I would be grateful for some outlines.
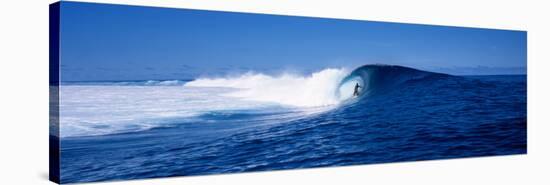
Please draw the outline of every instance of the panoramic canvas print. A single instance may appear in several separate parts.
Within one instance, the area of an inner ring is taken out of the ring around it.
[[[74,2],[73,2],[61,2],[50,5],[50,180],[59,183],[71,183],[264,171],[487,156],[527,154],[527,45],[527,31],[517,31],[290,16]]]

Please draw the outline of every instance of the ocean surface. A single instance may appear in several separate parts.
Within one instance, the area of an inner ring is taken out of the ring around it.
[[[61,182],[65,183],[198,175],[335,166],[517,154],[526,154],[527,147],[526,75],[474,76],[455,76],[418,70],[399,66],[367,65],[353,70],[339,69],[327,69],[308,75],[283,74],[274,76],[257,73],[250,73],[220,78],[200,78],[192,80],[109,82],[63,82],[60,87],[60,118]],[[358,83],[361,87],[359,97],[353,97],[353,88]]]

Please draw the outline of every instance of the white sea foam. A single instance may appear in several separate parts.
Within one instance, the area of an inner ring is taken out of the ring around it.
[[[156,127],[166,126],[172,123],[210,111],[229,110],[258,109],[268,107],[273,105],[259,102],[243,101],[236,99],[232,100],[219,95],[233,91],[231,89],[223,88],[190,87],[174,86],[123,86],[101,85],[69,85],[60,87],[60,137],[101,135],[107,134],[138,131]]]
[[[224,78],[204,78],[189,82],[182,86],[180,81],[150,81],[143,83],[134,82],[126,84],[118,82],[112,84],[64,85],[60,86],[60,137],[86,136],[99,135],[127,132],[132,132],[181,123],[200,115],[214,111],[267,110],[272,111],[276,109],[290,109],[294,111],[298,109],[306,114],[327,110],[340,102],[341,98],[336,95],[340,81],[344,78],[347,73],[345,69],[326,69],[319,72],[304,76],[288,74],[273,76],[257,73],[247,73],[238,77]]]
[[[338,104],[342,99],[336,94],[340,81],[349,73],[344,69],[336,69],[330,68],[305,76],[290,74],[284,74],[276,76],[271,76],[259,73],[250,72],[240,76],[224,78],[205,78],[199,79],[186,83],[184,87],[226,87],[239,89],[237,91],[224,94],[223,96],[240,98],[247,100],[278,103],[279,104],[300,107],[311,107],[333,105]]]

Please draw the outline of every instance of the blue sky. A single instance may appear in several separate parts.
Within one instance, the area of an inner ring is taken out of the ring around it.
[[[279,73],[285,71],[305,73],[329,67],[343,67],[352,68],[365,64],[377,63],[402,65],[427,70],[462,75],[485,74],[526,74],[526,51],[527,33],[522,31],[465,28],[363,21],[223,12],[85,3],[61,2],[61,81],[139,80],[158,79],[190,79],[203,76],[220,76],[251,71],[270,73]]]

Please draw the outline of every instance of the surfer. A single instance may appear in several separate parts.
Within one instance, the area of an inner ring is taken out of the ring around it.
[[[359,94],[359,88],[361,88],[361,85],[360,87],[358,83],[357,82],[354,88],[354,91],[353,96],[358,96]]]

